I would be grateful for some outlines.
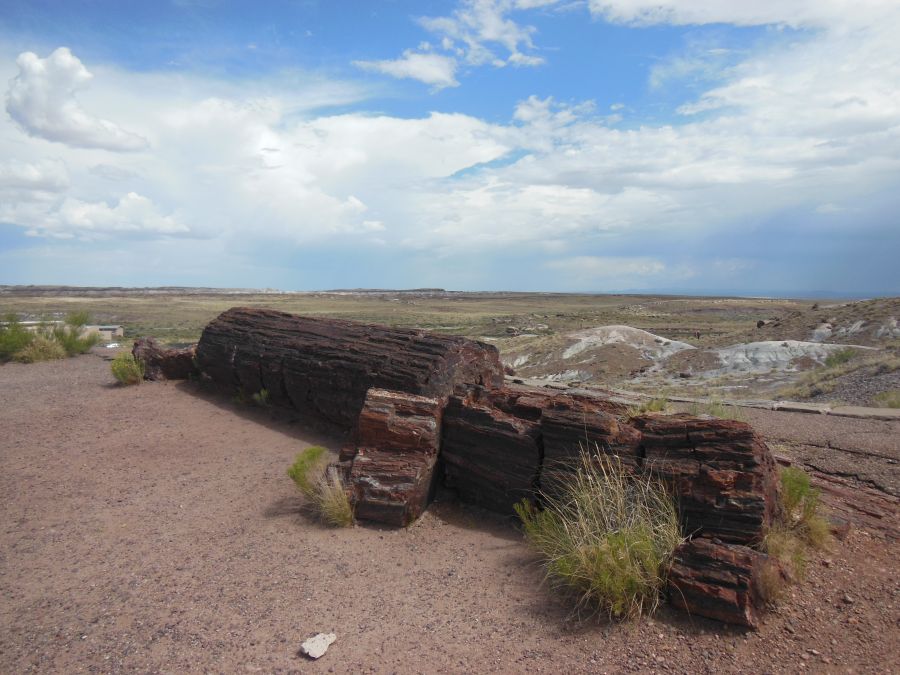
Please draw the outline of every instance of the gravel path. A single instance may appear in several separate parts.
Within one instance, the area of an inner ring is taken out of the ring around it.
[[[900,672],[898,544],[856,529],[845,544],[811,564],[808,578],[755,634],[662,609],[656,618],[634,625],[567,622],[565,606],[542,585],[533,559],[510,522],[442,500],[415,526],[398,532],[359,527],[334,532],[309,521],[284,470],[296,453],[311,442],[338,445],[257,410],[201,396],[187,383],[114,388],[105,361],[92,355],[55,363],[0,367],[0,673],[142,672],[425,672],[677,672],[684,673],[836,671]],[[318,632],[336,632],[337,641],[320,661],[310,663],[297,654],[300,642]],[[856,427],[836,440],[895,452],[880,427]]]

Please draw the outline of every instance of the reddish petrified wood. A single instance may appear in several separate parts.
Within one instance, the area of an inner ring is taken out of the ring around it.
[[[757,627],[759,614],[764,606],[763,583],[784,583],[784,571],[776,561],[765,554],[747,547],[702,537],[692,539],[676,549],[668,576],[668,594],[673,605],[692,614],[752,628]],[[767,579],[763,578],[764,573],[771,576]]]
[[[353,440],[342,450],[341,459],[347,467],[348,486],[357,518],[398,526],[408,525],[420,516],[429,503],[440,444],[443,400],[372,388],[368,391]]]
[[[521,499],[532,495],[538,479],[541,463],[540,426],[538,421],[517,417],[493,406],[486,396],[452,396],[444,412],[442,444],[442,457],[446,484],[457,490],[462,500],[504,513],[512,513],[512,506]]]
[[[144,379],[151,380],[167,380],[186,379],[191,375],[198,372],[194,362],[196,346],[191,346],[183,349],[165,348],[158,344],[154,338],[143,337],[135,340],[132,351],[134,358],[142,362],[144,366]]]
[[[774,461],[765,443],[745,422],[687,415],[654,416],[648,415],[634,419],[634,424],[642,433],[642,448],[645,466],[670,483],[674,491],[687,535],[705,535],[740,544],[756,544],[762,540],[778,508],[778,478]]]
[[[432,397],[446,397],[462,384],[479,384],[492,388],[502,386],[503,374],[496,347],[455,336],[441,335],[422,330],[397,328],[333,319],[303,317],[265,309],[233,308],[223,313],[205,328],[196,352],[200,368],[216,382],[251,394],[265,388],[274,403],[290,406],[303,413],[348,429],[352,428],[363,406],[366,392],[373,387]]]

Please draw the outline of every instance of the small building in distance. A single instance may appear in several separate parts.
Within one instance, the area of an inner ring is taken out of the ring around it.
[[[81,337],[86,337],[94,334],[99,335],[101,340],[106,341],[111,341],[116,338],[124,337],[124,328],[120,325],[103,324],[105,325],[85,325],[82,329]]]

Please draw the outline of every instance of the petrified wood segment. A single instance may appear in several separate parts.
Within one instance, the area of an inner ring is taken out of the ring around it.
[[[766,445],[747,423],[686,415],[656,416],[646,415],[632,421],[641,432],[645,466],[669,482],[673,487],[687,535],[705,535],[740,544],[755,544],[760,542],[776,514],[778,481],[775,463]]]
[[[541,463],[540,430],[539,422],[514,416],[494,406],[485,398],[453,396],[449,401],[443,418],[442,457],[446,484],[457,490],[462,500],[504,513],[512,513],[512,506],[522,498],[531,496],[539,476]]]
[[[764,605],[762,594],[763,575],[783,576],[783,572],[775,560],[760,552],[741,545],[728,544],[703,537],[686,542],[676,549],[668,576],[668,594],[673,605],[691,614],[754,628],[758,625],[758,616]]]
[[[349,462],[348,483],[357,518],[376,521],[395,526],[405,526],[417,519],[428,506],[440,444],[443,400],[372,388],[368,391],[353,440],[342,450],[341,459]]]
[[[167,380],[186,379],[191,375],[198,372],[194,362],[196,346],[180,349],[164,348],[153,338],[144,337],[135,340],[132,351],[134,358],[144,363],[144,379],[151,380]]]
[[[600,452],[621,457],[624,463],[636,466],[638,462],[641,433],[631,426],[620,421],[606,410],[603,402],[562,396],[557,396],[541,416],[541,429],[543,438],[545,468],[577,461],[583,448],[592,453]]]
[[[303,317],[265,309],[233,308],[223,313],[205,328],[197,350],[197,359],[202,370],[218,383],[252,393],[266,388],[272,401],[349,429],[356,421],[369,388],[373,387],[432,397],[446,397],[461,384],[480,384],[491,388],[500,386],[504,379],[496,347],[455,336],[440,335],[421,330],[397,328],[332,319]]]

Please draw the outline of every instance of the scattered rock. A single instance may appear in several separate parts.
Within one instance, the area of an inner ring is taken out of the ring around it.
[[[302,643],[300,650],[303,654],[312,659],[317,659],[324,655],[331,644],[335,642],[337,636],[333,633],[326,634],[320,633]]]

